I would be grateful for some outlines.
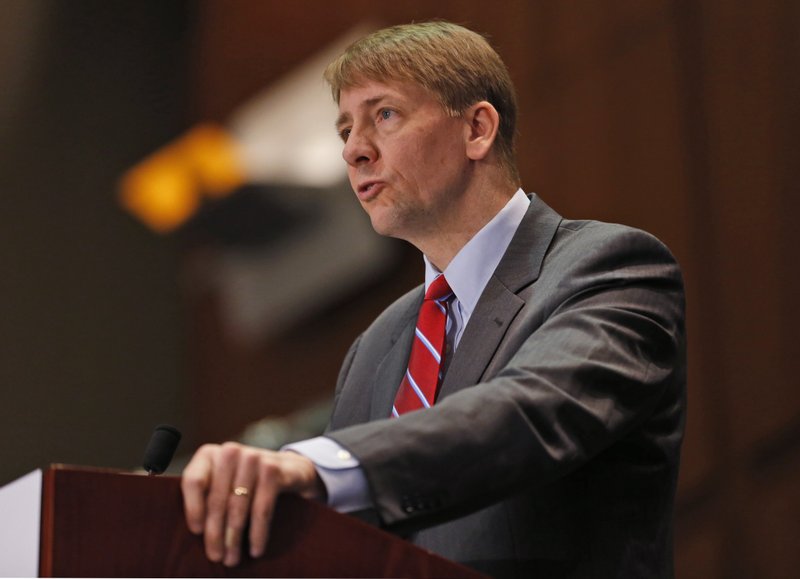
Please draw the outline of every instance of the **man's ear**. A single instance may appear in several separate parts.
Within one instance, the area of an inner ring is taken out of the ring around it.
[[[469,107],[465,113],[465,119],[468,123],[466,147],[467,156],[472,160],[483,160],[489,155],[499,130],[499,114],[493,105],[486,101],[480,101]]]

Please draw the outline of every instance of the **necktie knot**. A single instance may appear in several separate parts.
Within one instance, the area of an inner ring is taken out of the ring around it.
[[[438,301],[452,294],[452,290],[446,280],[444,275],[439,275],[431,284],[427,290],[425,296],[425,300],[434,300]]]

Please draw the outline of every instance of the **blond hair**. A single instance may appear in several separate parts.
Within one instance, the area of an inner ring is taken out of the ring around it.
[[[458,116],[473,104],[483,100],[490,102],[499,113],[500,123],[496,142],[500,160],[511,180],[518,184],[519,180],[515,157],[515,142],[517,107],[513,84],[507,69],[500,57],[483,36],[456,24],[440,21],[395,26],[377,31],[357,41],[327,67],[324,77],[331,87],[334,100],[338,103],[341,90],[359,85],[366,80],[381,81],[413,81],[430,91],[439,101],[449,115]]]

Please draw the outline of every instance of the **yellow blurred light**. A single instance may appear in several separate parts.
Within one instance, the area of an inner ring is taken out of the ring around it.
[[[228,133],[215,125],[205,124],[192,129],[182,140],[182,151],[195,171],[202,190],[207,196],[216,198],[225,196],[245,183],[245,175],[235,155],[235,145]]]
[[[203,195],[212,198],[222,198],[246,182],[245,176],[236,159],[235,146],[231,138],[222,128],[212,125],[200,125],[159,150],[126,172],[121,179],[119,186],[120,204],[156,232],[166,233],[175,229],[192,217],[199,207]]]
[[[175,229],[191,217],[198,208],[200,199],[194,178],[180,159],[164,151],[136,166],[123,176],[120,185],[120,196],[122,205],[156,232],[165,233]]]

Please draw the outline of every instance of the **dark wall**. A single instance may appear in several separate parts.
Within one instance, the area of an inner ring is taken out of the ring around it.
[[[123,169],[184,128],[188,17],[183,3],[78,1],[60,1],[2,2],[0,13],[7,42],[1,42],[2,62],[17,73],[5,88],[0,120],[0,424],[0,483],[52,462],[124,466],[138,465],[153,426],[162,421],[182,422],[184,414],[182,317],[177,280],[178,249],[167,240],[156,238],[119,209],[115,197],[116,180]]]

